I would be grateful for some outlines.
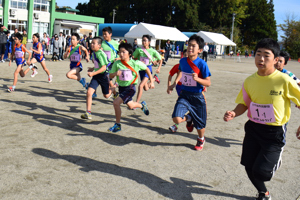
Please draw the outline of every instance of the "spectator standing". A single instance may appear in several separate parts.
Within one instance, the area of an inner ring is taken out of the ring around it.
[[[4,31],[1,27],[0,32],[0,50],[1,60],[0,62],[5,62],[4,60],[4,56],[6,48],[7,38],[6,32],[4,32]]]
[[[136,48],[137,50],[138,45],[137,44],[137,39],[134,39],[133,48],[133,52],[134,52]]]
[[[209,47],[206,42],[205,45],[203,49],[203,61],[204,59],[206,63],[207,61],[207,57],[209,49]]]
[[[26,46],[28,41],[28,37],[27,32],[24,28],[23,32],[22,36],[23,36],[22,44],[24,44],[26,48]]]
[[[167,42],[165,48],[165,62],[167,62],[170,52],[171,48],[170,40],[167,40]]]
[[[61,32],[60,31],[58,39],[58,43],[59,57],[59,61],[63,60],[63,53],[62,55],[63,47],[63,42],[64,38],[63,37],[63,33]]]
[[[15,45],[14,38],[15,40],[15,34],[18,33],[18,29],[16,27],[14,31],[14,32],[11,36],[11,49],[13,49]]]
[[[92,51],[91,49],[91,45],[93,38],[92,33],[89,33],[89,37],[86,39],[86,43],[87,49],[90,55],[91,55]]]

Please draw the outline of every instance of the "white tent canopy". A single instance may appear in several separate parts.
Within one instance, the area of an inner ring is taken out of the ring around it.
[[[218,45],[229,46],[235,46],[237,45],[225,36],[223,34],[210,32],[200,31],[196,34],[203,38],[205,42],[214,44]]]
[[[139,24],[126,33],[124,37],[127,38],[142,38],[143,35],[147,34],[151,36],[152,36],[153,39],[160,40],[169,40],[167,39],[174,41],[184,41],[188,40],[188,37],[178,30],[177,28],[164,26],[158,25],[149,24],[145,23],[139,23]]]

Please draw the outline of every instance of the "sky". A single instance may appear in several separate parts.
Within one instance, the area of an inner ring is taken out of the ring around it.
[[[300,0],[273,0],[274,4],[275,14],[275,18],[277,25],[285,23],[284,22],[284,19],[285,21],[287,15],[293,15],[297,18],[294,20],[300,20]],[[69,6],[73,8],[77,8],[75,7],[79,4],[77,3],[82,3],[89,2],[89,0],[56,0],[58,6],[60,7],[65,6]],[[279,31],[278,34],[279,35],[278,40],[280,40],[280,35],[284,34],[283,33]]]

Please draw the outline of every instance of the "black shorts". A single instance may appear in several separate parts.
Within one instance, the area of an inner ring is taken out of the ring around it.
[[[136,92],[136,89],[134,84],[132,84],[130,85],[125,87],[119,86],[119,97],[123,100],[123,104],[127,104],[128,102],[132,101],[132,98]]]
[[[94,76],[93,77],[88,87],[90,87],[96,90],[99,85],[101,86],[102,92],[104,95],[109,94],[109,82],[108,73],[104,72],[106,73],[100,74],[98,74]]]
[[[281,158],[283,150],[285,145],[286,125],[280,126],[272,126],[261,124],[256,123],[249,120],[245,125],[245,137],[243,143],[243,147],[241,160],[241,164],[245,166],[246,168],[251,169],[255,176],[256,177],[260,177],[261,180],[265,181],[269,181],[273,176],[275,172],[279,167],[281,163]]]
[[[1,56],[3,54],[5,54],[6,48],[6,43],[1,43],[0,46],[0,52]]]

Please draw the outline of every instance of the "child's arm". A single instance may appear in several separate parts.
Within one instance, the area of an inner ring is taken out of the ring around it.
[[[200,84],[204,86],[209,87],[211,84],[210,77],[207,77],[203,79],[198,77],[198,74],[197,73],[193,73],[193,79]]]
[[[30,61],[32,53],[26,48],[27,47],[22,46],[27,53],[29,54],[27,62],[28,66],[29,65],[32,63]]]
[[[171,83],[172,77],[173,76],[169,75],[168,78],[167,92],[169,94],[171,94],[173,89],[173,87],[171,87]]]
[[[296,137],[300,140],[300,126],[299,126],[296,133]]]
[[[179,70],[177,74],[177,76],[175,80],[174,84],[177,85],[182,76],[182,71]]]
[[[42,51],[42,46],[39,42],[40,45],[38,46],[38,50],[36,50],[31,47],[30,46],[30,50],[34,52],[35,53],[40,54]]]
[[[103,65],[99,70],[95,71],[94,72],[94,68],[89,68],[88,72],[88,76],[91,77],[92,77],[105,71],[106,69],[106,65]]]
[[[154,84],[154,80],[150,71],[148,67],[147,67],[145,71],[146,71],[147,75],[148,75],[150,80],[149,87],[150,89],[154,89],[155,88]]]
[[[84,51],[86,56],[86,58],[85,58],[88,63],[89,61],[89,55],[88,51],[85,47],[81,45],[80,48],[81,46],[82,51]]]
[[[112,79],[116,76],[118,76],[122,75],[122,71],[120,70],[117,71],[113,73],[110,73],[109,76],[110,79]]]
[[[159,62],[159,65],[157,69],[156,68],[156,73],[160,73],[160,71],[162,64],[162,60],[157,61]]]
[[[241,115],[248,109],[247,106],[246,106],[242,104],[238,104],[234,110],[230,111],[226,111],[224,115],[224,121],[227,121],[225,122],[232,120],[232,119]]]
[[[68,56],[69,57],[70,52],[70,48],[69,46],[63,56],[65,60]]]

